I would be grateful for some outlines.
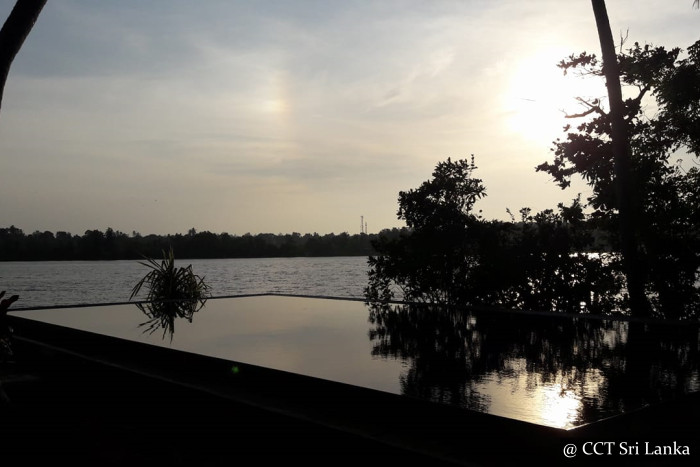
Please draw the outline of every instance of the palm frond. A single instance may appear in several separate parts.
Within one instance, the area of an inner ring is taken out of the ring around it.
[[[162,326],[164,339],[166,332],[170,332],[171,341],[174,331],[174,323],[176,318],[183,318],[191,322],[194,314],[203,307],[209,295],[209,287],[203,278],[194,273],[191,265],[175,268],[174,251],[170,248],[168,252],[163,251],[163,260],[159,262],[151,258],[143,258],[146,260],[138,263],[151,270],[132,288],[130,300],[137,296],[145,286],[148,290],[145,299],[146,303],[137,303],[137,307],[150,319],[138,326],[145,328],[144,333],[152,334]]]

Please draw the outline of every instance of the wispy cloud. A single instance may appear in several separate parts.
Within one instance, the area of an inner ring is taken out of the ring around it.
[[[505,207],[549,207],[568,197],[533,169],[548,156],[548,143],[558,134],[559,124],[533,141],[507,124],[515,109],[503,103],[514,96],[513,76],[530,66],[541,67],[542,50],[597,51],[597,40],[591,7],[587,2],[523,1],[289,1],[242,2],[136,1],[104,2],[65,0],[48,3],[14,64],[8,81],[0,126],[0,159],[4,181],[0,186],[0,214],[6,222],[27,229],[80,231],[109,225],[124,231],[165,232],[196,227],[229,232],[313,230],[321,232],[351,230],[362,213],[377,228],[396,226],[396,194],[426,180],[438,160],[475,155],[490,196],[482,204],[488,215],[505,216]],[[658,0],[627,1],[608,4],[615,31],[628,28],[634,40],[685,46],[697,39],[697,12]],[[0,14],[6,15],[14,2],[0,2]]]

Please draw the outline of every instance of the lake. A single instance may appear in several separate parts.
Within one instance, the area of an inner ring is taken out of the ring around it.
[[[177,267],[191,264],[195,273],[206,278],[213,296],[225,296],[245,294],[276,293],[357,298],[363,297],[363,289],[367,281],[367,257],[297,257],[293,258],[257,258],[176,260]],[[50,262],[0,262],[0,290],[6,290],[8,294],[17,294],[21,297],[12,308],[40,307],[64,305],[116,303],[128,301],[133,286],[149,271],[137,261],[54,261]]]

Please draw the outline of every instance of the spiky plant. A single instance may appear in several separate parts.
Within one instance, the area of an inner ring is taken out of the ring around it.
[[[3,290],[0,294],[0,317],[0,363],[11,362],[13,357],[12,342],[12,330],[7,321],[7,313],[9,308],[19,297],[18,295],[14,295],[7,299],[3,299],[6,292]]]
[[[146,258],[147,262],[139,262],[151,270],[132,288],[130,300],[137,296],[145,285],[148,290],[145,302],[138,302],[137,307],[150,319],[139,326],[145,327],[144,332],[151,334],[163,327],[163,340],[169,331],[171,342],[173,338],[175,318],[184,318],[191,322],[194,314],[203,307],[209,295],[209,286],[204,282],[204,278],[194,274],[191,266],[176,268],[172,246],[168,252],[163,251],[163,260],[159,262],[150,258]]]

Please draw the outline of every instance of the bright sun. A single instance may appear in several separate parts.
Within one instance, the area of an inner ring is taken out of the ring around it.
[[[570,122],[565,119],[566,115],[582,111],[575,97],[603,97],[605,93],[603,80],[591,77],[583,78],[571,74],[564,76],[562,71],[555,65],[567,55],[559,49],[542,49],[517,63],[510,77],[507,90],[503,93],[502,108],[505,112],[507,129],[524,138],[539,144],[548,144],[561,135],[562,127]]]

